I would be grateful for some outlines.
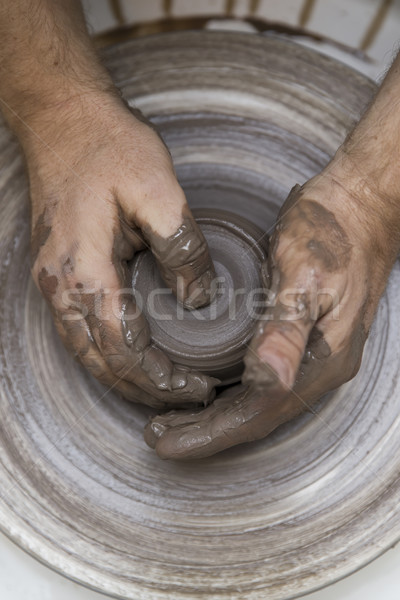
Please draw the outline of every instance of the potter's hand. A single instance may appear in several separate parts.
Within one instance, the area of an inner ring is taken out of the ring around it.
[[[30,178],[32,207],[32,255],[34,280],[50,305],[57,328],[65,344],[91,373],[105,384],[121,391],[125,397],[157,407],[207,401],[213,392],[214,380],[173,364],[162,351],[153,346],[147,323],[135,304],[127,262],[139,250],[149,246],[155,256],[164,279],[186,307],[196,307],[207,303],[210,283],[215,275],[205,240],[187,206],[184,194],[176,179],[169,153],[155,131],[135,117],[119,99],[92,98],[88,106],[81,100],[77,111],[71,110],[43,129],[43,136],[52,141],[51,148],[38,144],[26,154]]]
[[[147,246],[153,251],[165,281],[190,308],[208,301],[207,293],[213,269],[204,240],[187,207],[184,195],[176,180],[168,151],[154,131],[131,114],[120,98],[108,73],[97,56],[86,28],[79,0],[31,0],[4,0],[0,5],[0,106],[8,122],[18,137],[24,151],[29,172],[32,204],[32,251],[34,279],[51,306],[58,330],[65,342],[90,372],[106,384],[117,388],[128,398],[158,406],[208,400],[213,391],[214,380],[172,364],[162,352],[152,346],[147,324],[134,303],[126,264],[136,251]]]
[[[272,293],[263,319],[259,323],[245,358],[244,386],[231,389],[203,411],[197,412],[180,411],[157,417],[146,428],[146,439],[161,457],[182,459],[204,457],[234,445],[264,437],[279,425],[309,408],[322,395],[352,378],[358,370],[364,345],[378,301],[383,291],[394,255],[385,248],[386,243],[375,214],[367,210],[355,193],[361,190],[346,190],[345,183],[332,177],[328,170],[303,186],[294,188],[282,208],[272,237],[268,266],[269,286]]]
[[[270,287],[274,295],[265,319],[261,321],[245,358],[244,388],[229,392],[203,411],[174,413],[156,418],[145,430],[146,441],[164,458],[186,458],[207,456],[236,444],[264,437],[280,424],[300,413],[326,392],[351,378],[358,369],[365,340],[391,268],[400,250],[400,176],[398,166],[400,159],[399,133],[400,129],[400,54],[392,66],[372,104],[326,168],[301,189],[294,190],[284,205],[272,240],[269,264]]]

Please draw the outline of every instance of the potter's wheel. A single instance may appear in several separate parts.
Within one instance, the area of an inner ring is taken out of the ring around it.
[[[201,462],[181,464],[160,461],[141,439],[147,410],[119,400],[72,362],[57,339],[47,309],[29,279],[27,203],[27,185],[16,143],[2,127],[0,134],[1,243],[0,250],[0,376],[0,526],[13,540],[49,566],[82,583],[115,596],[132,599],[286,599],[330,583],[367,563],[400,539],[400,407],[399,358],[400,271],[397,263],[383,298],[358,377],[318,405],[315,414],[308,414],[280,428],[264,441],[240,447]],[[143,39],[109,49],[104,55],[124,93],[158,123],[172,151],[179,176],[193,207],[231,209],[265,229],[271,226],[278,207],[295,181],[302,183],[323,166],[374,91],[374,85],[347,68],[287,42],[247,35],[186,33]]]

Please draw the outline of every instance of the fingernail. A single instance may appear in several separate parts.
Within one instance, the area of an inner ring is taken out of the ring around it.
[[[172,367],[171,361],[169,359],[160,349],[152,345],[153,346],[148,346],[142,357],[141,367],[158,390],[164,390],[171,391],[172,389],[171,383]]]
[[[171,378],[171,385],[173,390],[181,389],[185,387],[187,383],[187,373],[175,370]]]
[[[291,371],[292,371],[290,364],[286,358],[275,354],[267,353],[259,353],[259,359],[260,363],[263,370],[267,370],[271,375],[278,379],[281,384],[286,387],[291,387],[293,382],[292,381]]]
[[[184,307],[188,309],[194,309],[199,308],[208,304],[213,300],[216,294],[216,286],[212,284],[216,274],[209,270],[208,269],[203,275],[191,283],[188,288],[188,295],[184,302]]]
[[[242,382],[257,388],[279,387],[290,388],[292,384],[291,379],[291,370],[286,360],[279,356],[266,354],[259,355],[251,354],[244,358],[245,366],[245,370],[242,377]]]
[[[166,427],[163,425],[155,421],[150,424],[150,427],[152,431],[157,438],[160,438],[165,431],[166,431]]]
[[[157,442],[164,432],[165,431],[165,427],[156,422],[151,422],[146,425],[144,432],[144,439],[146,443],[150,448],[154,449],[156,448]]]
[[[220,380],[213,377],[211,377],[207,376],[210,388],[211,388],[209,393],[208,396],[204,397],[203,402],[204,407],[206,407],[214,401],[217,395],[216,388],[217,385],[221,384]]]

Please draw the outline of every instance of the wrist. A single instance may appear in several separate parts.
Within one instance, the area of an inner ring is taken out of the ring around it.
[[[100,80],[75,83],[62,78],[51,81],[41,81],[38,87],[31,87],[23,92],[17,91],[3,102],[3,107],[6,118],[10,126],[20,140],[23,145],[35,137],[35,133],[40,136],[46,129],[50,129],[57,124],[74,117],[78,118],[81,112],[100,102],[104,102],[107,98],[118,97],[119,93],[108,76]]]
[[[71,145],[79,148],[79,141],[87,134],[93,133],[93,119],[100,125],[105,116],[114,112],[116,107],[124,105],[117,88],[111,82],[110,85],[98,86],[85,86],[65,87],[63,91],[41,97],[37,102],[33,102],[18,113],[13,110],[13,118],[10,124],[18,138],[28,161],[33,157],[45,156],[52,150],[63,152]]]
[[[333,159],[320,174],[315,177],[309,182],[314,195],[321,199],[325,206],[334,213],[337,218],[366,255],[371,251],[375,261],[386,268],[391,267],[400,250],[400,206],[396,197],[388,192],[382,181],[376,181],[365,172],[363,166],[353,157],[340,148]]]

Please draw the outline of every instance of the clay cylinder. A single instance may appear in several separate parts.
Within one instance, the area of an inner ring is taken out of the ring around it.
[[[267,235],[244,218],[231,212],[215,209],[200,209],[193,212],[207,240],[216,271],[215,294],[211,303],[206,307],[192,311],[186,310],[180,305],[160,277],[154,258],[149,250],[140,252],[135,258],[132,265],[132,285],[138,303],[141,307],[149,323],[154,343],[165,352],[175,363],[187,366],[218,378],[224,385],[233,383],[239,380],[243,370],[243,357],[254,330],[255,323],[265,305],[266,297],[262,280],[262,265],[267,257]]]

